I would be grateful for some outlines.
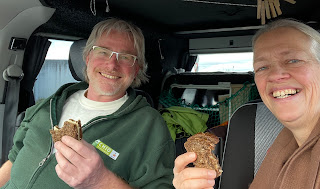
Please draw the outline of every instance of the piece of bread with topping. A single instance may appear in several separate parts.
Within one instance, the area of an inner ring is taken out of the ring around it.
[[[213,150],[214,150],[217,143],[219,143],[219,138],[215,135],[211,133],[205,132],[207,133],[198,133],[188,138],[186,142],[184,144],[185,149],[189,152],[194,152],[197,154],[197,158],[195,162],[193,162],[194,166],[200,168],[214,169],[217,173],[217,177],[221,175],[223,171],[222,170],[220,166],[218,158],[213,154]]]
[[[76,121],[72,119],[68,119],[70,120],[65,121],[63,127],[61,128],[57,127],[59,126],[54,126],[54,128],[50,130],[50,133],[54,142],[60,141],[62,137],[66,135],[69,136],[70,136],[78,140],[81,140],[82,138],[82,133],[81,122],[80,120]]]

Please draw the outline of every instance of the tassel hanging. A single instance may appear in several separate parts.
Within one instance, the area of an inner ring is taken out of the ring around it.
[[[106,0],[106,11],[107,13],[110,12],[110,8],[109,5],[108,0]]]

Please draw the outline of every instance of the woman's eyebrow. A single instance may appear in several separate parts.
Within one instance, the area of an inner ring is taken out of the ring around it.
[[[254,56],[253,60],[253,64],[265,61],[268,59],[264,57],[259,57],[255,58]]]

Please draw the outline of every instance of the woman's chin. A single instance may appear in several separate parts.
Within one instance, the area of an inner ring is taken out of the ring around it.
[[[281,123],[293,123],[300,120],[303,116],[304,115],[298,112],[286,111],[287,112],[282,112],[275,114],[277,118],[278,118]]]

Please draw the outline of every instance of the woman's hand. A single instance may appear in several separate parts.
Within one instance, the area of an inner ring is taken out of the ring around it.
[[[216,172],[213,170],[203,168],[187,167],[188,164],[194,162],[197,158],[195,153],[191,152],[187,152],[187,153],[181,155],[176,158],[175,162],[175,166],[173,170],[174,174],[173,184],[176,189],[212,189],[212,188],[215,184]]]

